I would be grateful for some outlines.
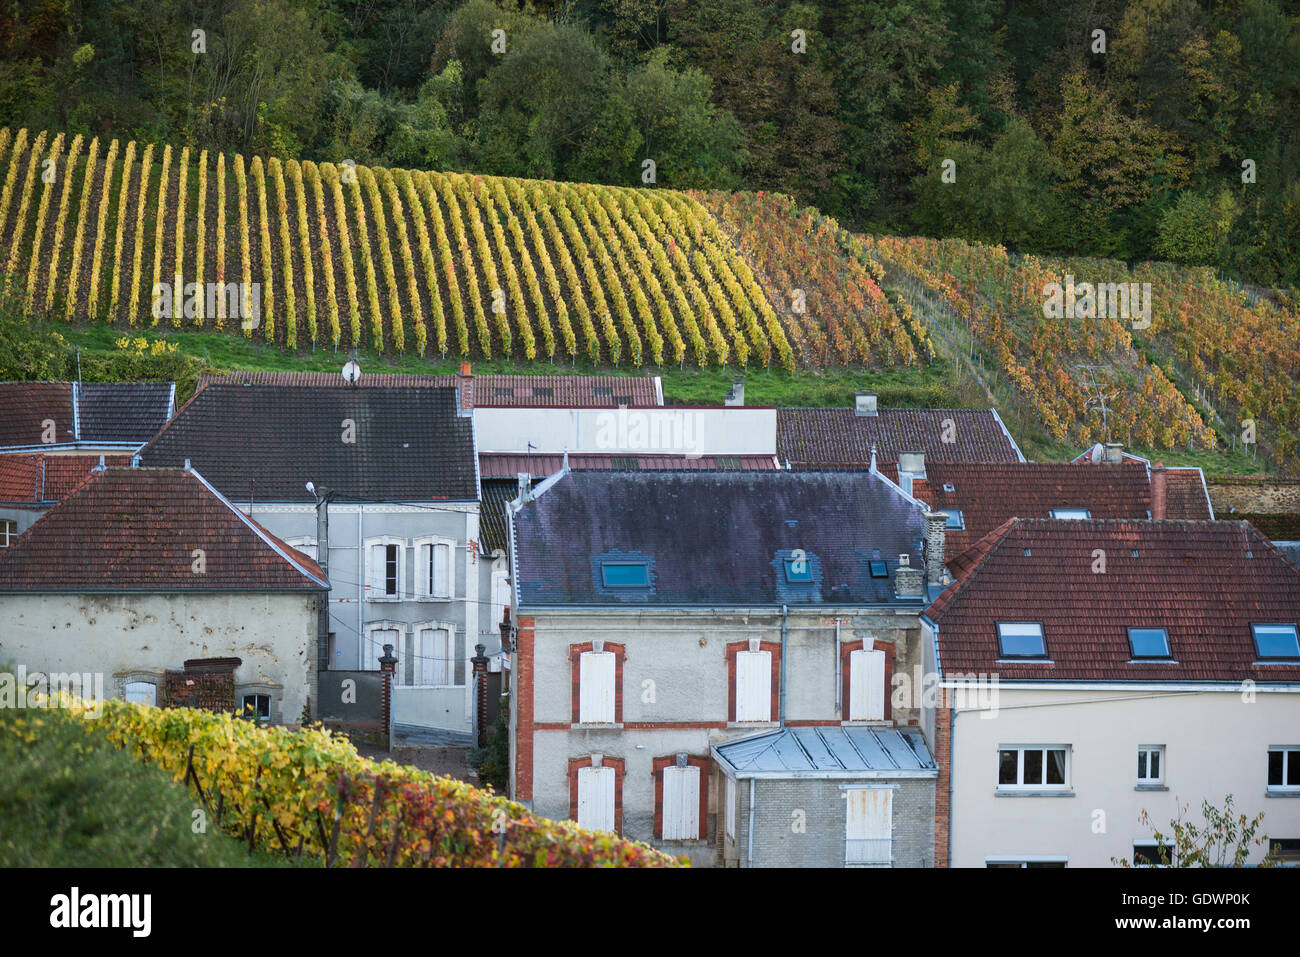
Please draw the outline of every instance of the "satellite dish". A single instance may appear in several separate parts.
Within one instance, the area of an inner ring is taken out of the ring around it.
[[[356,384],[359,379],[361,372],[359,364],[356,360],[349,360],[342,369],[342,376],[347,383],[352,384]]]

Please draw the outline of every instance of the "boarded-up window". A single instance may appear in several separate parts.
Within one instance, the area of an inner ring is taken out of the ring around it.
[[[615,770],[611,767],[584,767],[578,769],[577,777],[578,799],[577,823],[582,827],[592,830],[614,831],[615,825]]]
[[[847,791],[847,807],[845,863],[890,866],[892,857],[892,788],[854,788]]]
[[[726,833],[729,838],[735,839],[736,800],[736,782],[730,778],[725,778],[725,815]]]
[[[771,721],[771,653],[767,651],[742,651],[737,653],[736,670],[736,721]]]
[[[668,766],[663,769],[663,840],[696,840],[699,836],[700,768],[688,765],[684,767]]]
[[[583,652],[580,657],[579,692],[580,699],[579,720],[583,723],[611,723],[615,722],[615,655],[610,652]]]
[[[883,720],[885,696],[885,652],[877,650],[854,650],[850,656],[850,720]]]

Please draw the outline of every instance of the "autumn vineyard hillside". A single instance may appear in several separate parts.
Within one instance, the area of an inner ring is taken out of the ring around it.
[[[1208,449],[1237,443],[1247,422],[1258,448],[1289,472],[1300,466],[1300,314],[1295,301],[1232,287],[1208,271],[1097,260],[1043,259],[956,241],[860,235],[778,193],[709,193],[594,185],[252,157],[41,131],[0,129],[0,308],[29,317],[131,329],[226,331],[292,350],[318,348],[614,367],[776,369],[793,374],[840,368],[874,370],[927,366],[940,357],[1054,442],[1075,446],[1111,438],[1148,449]],[[1152,315],[1146,328],[1118,318],[1045,317],[1044,287],[1072,276],[1075,282],[1151,283]],[[192,284],[241,284],[259,297],[232,316],[224,297],[188,296]],[[176,292],[174,308],[157,309],[160,284]]]

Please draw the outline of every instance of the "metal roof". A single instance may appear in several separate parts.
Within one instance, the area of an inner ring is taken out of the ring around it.
[[[739,777],[765,776],[772,777],[936,776],[937,767],[918,729],[857,726],[816,726],[783,729],[718,745],[713,750],[716,757]]]

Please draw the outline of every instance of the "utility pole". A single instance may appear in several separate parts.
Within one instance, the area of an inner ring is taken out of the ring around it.
[[[315,495],[317,519],[317,561],[327,581],[329,576],[328,525],[328,506],[335,494],[333,490],[323,486],[317,486],[309,482],[306,487]],[[320,600],[318,611],[317,662],[317,675],[329,669],[329,591]],[[319,676],[316,682],[319,695]],[[315,706],[319,714],[319,700]]]

